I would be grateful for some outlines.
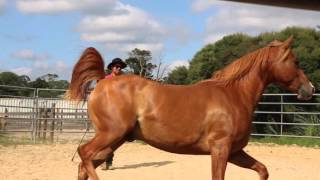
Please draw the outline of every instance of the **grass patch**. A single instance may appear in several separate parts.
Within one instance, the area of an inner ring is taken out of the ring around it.
[[[0,145],[6,146],[15,145],[21,145],[34,144],[32,140],[31,141],[30,136],[21,136],[17,137],[15,136],[11,136],[7,134],[0,134]]]
[[[36,145],[42,144],[46,145],[55,144],[69,144],[67,143],[75,144],[79,144],[80,142],[81,137],[77,134],[73,136],[70,136],[69,134],[66,136],[55,136],[52,142],[50,139],[50,138],[45,139],[37,138],[35,142],[31,139],[31,135],[28,133],[23,134],[21,133],[15,133],[17,134],[11,133],[0,133],[0,145],[4,146],[19,145],[33,145],[38,144]],[[83,144],[87,142],[88,140],[92,138],[92,137],[89,136],[84,138],[81,144]]]
[[[252,137],[250,140],[250,142],[267,143],[272,143],[280,145],[296,145],[304,147],[320,147],[320,139],[304,138],[283,137],[261,137],[263,138]]]

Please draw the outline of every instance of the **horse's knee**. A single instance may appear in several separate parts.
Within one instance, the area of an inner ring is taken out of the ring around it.
[[[84,144],[84,145],[79,146],[77,150],[80,157],[83,163],[84,162],[90,157],[90,150],[88,150],[87,145],[88,144]]]
[[[78,167],[78,180],[87,180],[88,179],[88,175],[85,168],[84,167],[82,162],[81,162]]]
[[[260,176],[260,179],[263,180],[267,180],[269,176],[269,174],[267,168],[263,165],[262,164],[259,168],[258,172]]]
[[[85,159],[84,156],[83,149],[82,147],[84,146],[79,146],[77,149],[78,154],[81,160],[81,161],[78,166],[78,180],[87,180],[88,178],[88,176],[86,170],[84,166]]]
[[[78,154],[82,161],[84,160],[84,154],[86,154],[82,151],[84,151],[83,148],[83,144],[81,147],[80,145],[77,149]],[[80,165],[79,164],[79,166],[80,166]]]

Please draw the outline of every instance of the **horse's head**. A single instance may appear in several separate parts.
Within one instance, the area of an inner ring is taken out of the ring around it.
[[[290,47],[293,40],[292,36],[283,42],[275,41],[270,44],[272,52],[275,52],[270,55],[272,60],[271,70],[273,75],[272,81],[289,90],[293,92],[298,94],[298,99],[303,100],[307,100],[311,99],[314,92],[315,92],[315,88],[309,80],[302,69],[299,68],[297,60]]]

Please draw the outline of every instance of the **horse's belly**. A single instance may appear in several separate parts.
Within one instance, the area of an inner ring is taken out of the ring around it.
[[[183,154],[209,154],[209,150],[207,142],[200,131],[196,129],[184,130],[177,128],[164,127],[158,126],[154,123],[153,125],[141,124],[136,127],[133,133],[134,138],[145,141],[146,143],[152,146],[169,152]]]
[[[203,148],[203,146],[196,143],[184,144],[182,145],[178,143],[171,143],[171,142],[155,140],[150,138],[144,139],[146,138],[142,138],[141,140],[154,147],[168,152],[180,154],[202,154],[200,155],[210,154],[209,148]]]

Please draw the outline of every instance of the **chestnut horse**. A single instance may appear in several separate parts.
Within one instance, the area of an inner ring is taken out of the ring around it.
[[[299,99],[306,100],[311,99],[315,89],[302,70],[297,66],[296,59],[290,47],[292,37],[283,42],[273,41],[267,46],[246,55],[214,74],[212,78],[192,85],[165,85],[133,75],[125,75],[104,80],[104,64],[101,56],[93,47],[85,50],[77,64],[75,65],[69,90],[69,98],[73,100],[80,100],[84,98],[88,87],[88,83],[92,80],[99,80],[96,87],[91,93],[88,99],[88,110],[90,119],[95,127],[96,133],[93,139],[77,149],[82,161],[79,165],[78,179],[99,179],[94,169],[103,162],[110,153],[114,151],[128,139],[140,139],[155,147],[169,152],[185,154],[211,154],[212,180],[223,180],[228,162],[257,171],[261,180],[267,180],[268,172],[264,165],[246,153],[243,149],[248,143],[252,118],[255,108],[266,86],[271,83],[276,83],[297,94]]]

